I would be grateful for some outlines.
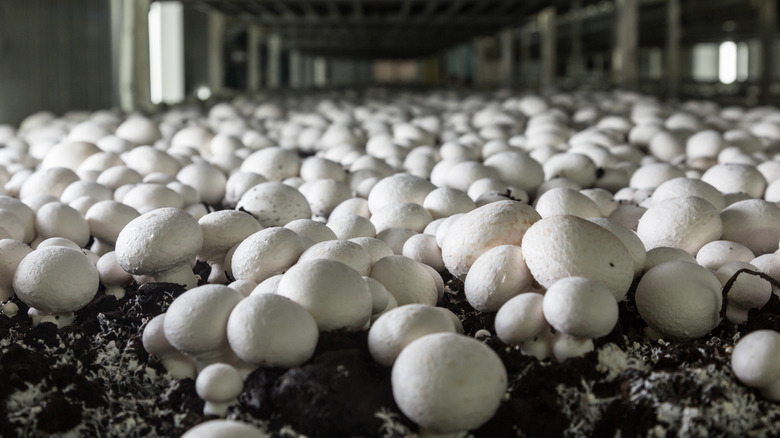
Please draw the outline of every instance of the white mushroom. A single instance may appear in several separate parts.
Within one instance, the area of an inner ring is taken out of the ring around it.
[[[196,286],[197,280],[192,270],[191,266],[203,243],[203,234],[197,221],[185,211],[173,208],[161,208],[141,215],[128,223],[118,235],[115,249],[117,261],[124,270],[134,275],[146,275],[154,277],[155,281],[181,284],[189,289]]]
[[[499,201],[478,208],[467,213],[460,217],[447,228],[441,245],[443,261],[449,272],[461,279],[465,279],[466,274],[478,257],[491,248],[504,244],[510,244],[519,245],[522,241],[525,233],[533,223],[542,218],[531,206],[515,201]]]
[[[13,278],[13,288],[18,298],[46,318],[60,327],[69,325],[73,319],[73,312],[86,306],[95,296],[99,287],[99,278],[97,269],[83,252],[66,247],[56,246],[32,251],[19,262]],[[38,323],[34,318],[34,324]]]
[[[555,330],[572,338],[574,340],[557,339],[553,346],[553,352],[556,358],[560,361],[576,356],[588,351],[587,340],[604,336],[611,332],[618,320],[618,306],[611,291],[601,281],[580,277],[568,277],[559,280],[552,284],[545,293],[543,301],[543,311],[545,319]],[[571,347],[577,345],[577,341],[584,342],[586,349],[577,348],[572,351]]]
[[[777,204],[758,199],[748,199],[733,203],[722,210],[720,214],[723,224],[723,239],[737,242],[747,246],[756,256],[777,251],[780,239],[780,208]]]
[[[39,208],[35,216],[35,225],[37,232],[37,241],[52,237],[64,237],[76,243],[79,247],[83,247],[88,243],[90,235],[90,231],[88,223],[84,216],[73,208],[65,204],[58,202],[50,202]]]
[[[432,333],[449,332],[455,332],[454,324],[448,315],[439,308],[421,304],[409,304],[392,309],[381,315],[371,327],[368,334],[368,345],[369,351],[374,360],[385,366],[392,366],[398,355],[408,344],[421,337]]]
[[[204,415],[215,415],[221,417],[225,417],[230,406],[236,402],[238,395],[243,391],[243,381],[239,372],[236,368],[228,364],[222,363],[214,363],[203,368],[198,374],[196,381],[196,391],[199,397],[205,401],[203,412]]]
[[[242,242],[251,235],[261,230],[262,226],[252,215],[236,210],[222,210],[207,214],[198,220],[203,236],[203,243],[197,259],[208,262],[211,267],[211,272],[208,279],[208,283],[227,283],[224,264],[227,252],[234,246]]]
[[[558,187],[546,191],[535,200],[534,206],[538,213],[544,218],[556,215],[568,214],[586,218],[597,217],[601,216],[601,212],[597,204],[588,197],[577,190],[563,187]]]
[[[119,202],[111,200],[97,202],[90,207],[85,216],[91,235],[95,238],[95,242],[90,249],[100,255],[113,251],[119,234],[124,227],[131,221],[141,215],[138,211],[131,207]]]
[[[437,333],[421,337],[407,345],[398,356],[393,366],[391,376],[393,396],[402,412],[426,432],[436,434],[462,432],[477,428],[489,420],[496,412],[507,388],[507,373],[502,361],[494,351],[475,339],[453,333]]]
[[[711,271],[695,263],[684,261],[669,261],[649,269],[638,283],[635,297],[638,313],[648,325],[650,330],[648,334],[654,337],[667,336],[678,339],[692,339],[700,337],[714,329],[721,321],[720,313],[722,302],[721,283]]]
[[[165,314],[163,313],[150,320],[145,326],[142,337],[142,341],[144,348],[147,352],[160,360],[168,373],[175,379],[191,378],[195,378],[196,374],[196,362],[190,357],[185,355],[172,346],[165,336],[164,329],[164,324]]]
[[[757,330],[741,338],[733,348],[731,362],[731,367],[735,375],[740,382],[747,386],[758,388],[764,397],[772,401],[780,401],[780,363],[777,359],[780,354],[780,333],[773,330]]]
[[[696,262],[701,265],[711,270],[716,271],[725,264],[738,261],[748,263],[756,257],[749,248],[739,243],[725,240],[717,240],[705,244],[696,254]]]
[[[0,302],[6,301],[14,296],[13,283],[14,275],[19,264],[32,250],[29,246],[22,242],[10,238],[0,239]]]
[[[758,276],[748,274],[743,272],[736,279],[732,284],[726,295],[727,307],[726,317],[733,323],[738,324],[747,321],[749,309],[759,309],[767,303],[772,295],[772,283]],[[717,269],[716,276],[724,288],[737,271],[745,269],[755,272],[759,271],[758,268],[746,262],[738,261],[732,261],[724,264]]]
[[[574,216],[565,215],[551,217],[538,221],[527,230],[521,246],[524,259],[535,280],[545,287],[549,287],[557,281],[566,277],[579,276],[600,281],[606,285],[618,302],[626,295],[634,277],[634,262],[627,248],[616,235],[606,229],[587,220]]]
[[[535,355],[540,360],[547,358],[551,353],[550,348],[534,348],[536,343],[539,339],[543,345],[547,343],[544,335],[550,332],[550,326],[544,318],[543,307],[543,295],[532,292],[525,292],[512,298],[502,305],[496,314],[495,323],[496,334],[502,342],[512,345],[518,345],[523,353]]]
[[[344,263],[358,272],[363,276],[369,275],[372,266],[370,254],[360,244],[346,240],[327,240],[313,245],[304,251],[299,258],[298,262],[315,259],[328,259],[338,261]]]
[[[373,264],[370,276],[380,282],[395,298],[399,306],[415,303],[425,304],[434,306],[438,299],[438,293],[434,279],[419,263],[409,258],[398,255],[392,255],[382,258]]]
[[[464,282],[464,291],[469,304],[477,310],[484,312],[495,312],[513,297],[525,291],[531,286],[533,278],[526,264],[522,254],[522,250],[519,246],[511,245],[500,245],[487,251],[477,258],[468,273]]]
[[[231,420],[216,419],[203,422],[185,432],[180,438],[266,438],[269,436],[256,428],[248,424]]]
[[[125,287],[133,283],[134,279],[132,275],[124,270],[119,264],[114,250],[101,255],[96,264],[99,275],[100,282],[105,286],[105,294],[114,296],[118,299],[124,298],[125,293]]]
[[[305,362],[313,355],[319,335],[317,325],[310,313],[300,305],[289,299],[275,294],[254,294],[239,302],[232,311],[227,323],[227,337],[231,347],[238,357],[249,364],[288,368],[300,365]]]
[[[597,217],[587,219],[588,220],[612,232],[624,245],[628,251],[634,263],[634,275],[637,276],[643,272],[646,262],[647,254],[644,245],[637,235],[633,231],[622,225],[608,218]]]
[[[363,330],[369,322],[372,312],[372,298],[368,285],[359,273],[345,264],[334,260],[322,259],[313,259],[299,262],[289,269],[279,282],[277,294],[290,299],[304,307],[313,317],[320,331],[329,331],[339,329],[354,331]]]
[[[701,198],[688,196],[668,199],[651,205],[638,222],[637,234],[648,250],[661,246],[671,246],[680,248],[690,253],[694,254],[705,244],[720,238],[724,228],[718,211],[708,202]]]
[[[234,307],[242,300],[243,296],[233,289],[222,285],[204,285],[192,289],[182,294],[173,301],[165,314],[164,327],[165,338],[179,351],[195,359],[199,368],[212,363],[221,362],[233,357],[227,338],[227,325],[230,314]]]
[[[293,231],[283,227],[269,227],[254,233],[232,248],[226,255],[226,270],[236,279],[252,281],[259,284],[268,278],[284,272],[295,264],[304,250],[302,238]]]
[[[335,240],[339,239],[332,229],[320,222],[315,221],[311,219],[297,219],[286,224],[285,227],[295,232],[299,235],[312,241],[314,244],[330,240]]]
[[[304,195],[296,189],[280,182],[270,181],[256,185],[243,194],[237,204],[237,209],[246,211],[254,216],[264,227],[283,226],[296,219],[311,219],[312,212],[308,202]]]

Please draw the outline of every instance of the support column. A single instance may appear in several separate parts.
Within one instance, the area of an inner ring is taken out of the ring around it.
[[[678,99],[681,79],[680,68],[681,12],[680,0],[667,0],[667,9],[666,24],[667,28],[666,43],[666,83],[668,90],[667,98],[671,99]]]
[[[520,77],[522,85],[527,87],[531,86],[530,80],[533,76],[532,71],[531,44],[531,32],[525,31],[521,33],[520,40]]]
[[[208,17],[208,44],[207,48],[208,58],[208,81],[212,96],[219,94],[224,86],[224,75],[225,71],[224,58],[225,20],[224,15],[218,12],[209,12]]]
[[[256,25],[249,25],[248,31],[247,54],[247,91],[252,92],[256,92],[260,90],[261,79],[261,51],[262,31],[260,27]]]
[[[300,53],[297,49],[292,49],[289,53],[290,84],[289,84],[291,88],[300,88],[303,83],[303,71],[302,58]]]
[[[473,52],[474,84],[476,86],[482,86],[486,85],[486,77],[485,52],[486,38],[477,38],[472,41]]]
[[[544,89],[550,86],[554,85],[557,72],[557,52],[556,48],[557,34],[556,11],[555,7],[548,7],[539,13],[538,18],[541,43],[540,87]]]
[[[505,87],[511,87],[514,81],[515,49],[514,41],[515,42],[513,29],[509,28],[501,31],[499,35],[499,39],[501,51],[500,64],[500,83]]]
[[[636,89],[638,80],[638,0],[616,0],[617,31],[616,35],[615,50],[613,57],[613,73],[617,83],[620,87],[631,90]]]
[[[119,36],[119,50],[116,73],[117,77],[119,104],[123,111],[129,112],[138,111],[148,111],[152,109],[150,89],[149,40],[148,15],[151,0],[139,0],[131,2],[120,2],[116,7],[122,17],[116,21],[119,27],[117,32]]]
[[[267,42],[268,46],[268,61],[267,65],[268,69],[267,76],[267,80],[268,88],[273,89],[278,89],[281,85],[281,36],[275,33],[270,35]]]
[[[760,4],[758,13],[760,22],[761,60],[761,74],[760,78],[761,100],[762,104],[769,104],[772,102],[771,91],[771,86],[774,80],[774,73],[773,56],[775,40],[777,5],[776,0],[762,0]]]
[[[323,57],[315,57],[313,63],[313,75],[314,85],[318,87],[324,87],[329,84],[328,75],[328,61]]]
[[[581,0],[572,0],[572,9],[574,12],[573,20],[571,22],[571,46],[570,69],[570,76],[577,84],[581,84],[585,71],[585,67],[583,51],[582,36],[582,13]]]

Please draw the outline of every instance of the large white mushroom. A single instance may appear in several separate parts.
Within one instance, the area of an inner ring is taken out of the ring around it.
[[[773,330],[757,330],[741,338],[734,347],[732,352],[731,365],[734,374],[740,382],[748,386],[758,388],[764,397],[773,401],[780,401],[780,362],[776,359],[780,354],[780,333]]]

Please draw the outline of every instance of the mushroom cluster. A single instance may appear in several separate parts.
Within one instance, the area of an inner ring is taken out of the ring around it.
[[[476,93],[463,108],[449,95],[424,95],[392,101],[325,100],[313,110],[295,99],[261,103],[250,100],[219,103],[220,122],[194,109],[174,108],[153,118],[137,115],[61,121],[72,130],[56,140],[43,136],[34,115],[0,147],[0,298],[6,307],[17,299],[29,305],[34,320],[64,325],[100,292],[123,300],[124,289],[151,282],[182,284],[186,289],[165,312],[147,323],[142,340],[147,351],[159,359],[174,378],[194,377],[208,414],[226,416],[248,373],[260,366],[292,368],[307,363],[315,354],[320,334],[340,330],[364,333],[371,356],[382,366],[392,366],[392,390],[400,410],[428,433],[457,433],[477,428],[495,414],[507,385],[506,369],[497,355],[473,333],[464,334],[457,316],[437,306],[454,283],[463,283],[463,297],[476,312],[495,313],[495,323],[479,331],[537,358],[562,360],[590,353],[618,325],[620,302],[631,300],[645,324],[648,339],[691,339],[704,336],[724,321],[739,325],[770,300],[780,268],[779,128],[777,111],[765,108],[733,110],[690,103],[681,108],[631,94],[602,94],[599,106],[587,106],[588,92],[522,97]],[[733,350],[734,375],[776,400],[778,374],[751,369],[760,355],[775,354],[777,340],[765,331],[744,338]],[[92,141],[74,140],[85,120],[100,128]],[[199,277],[192,268],[198,263],[209,265],[210,275]],[[765,277],[735,277],[744,269],[763,273]],[[10,153],[11,143],[23,153]]]

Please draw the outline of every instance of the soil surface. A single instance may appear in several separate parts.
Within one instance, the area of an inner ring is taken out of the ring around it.
[[[775,295],[763,309],[751,313],[748,322],[738,326],[725,322],[705,337],[691,341],[652,341],[644,336],[644,326],[633,304],[633,292],[620,305],[620,321],[611,334],[596,341],[593,353],[560,363],[553,360],[540,361],[498,341],[493,326],[494,315],[477,312],[466,302],[460,281],[446,277],[448,291],[439,305],[448,308],[461,318],[466,334],[482,340],[499,354],[508,370],[509,386],[506,396],[494,418],[471,434],[476,437],[622,436],[780,436],[780,404],[767,402],[754,390],[740,385],[729,370],[730,352],[738,337],[755,330],[768,328],[780,331],[780,300]],[[119,300],[100,292],[90,304],[76,313],[74,325],[60,329],[47,322],[33,328],[26,304],[14,299],[20,310],[15,316],[0,315],[0,437],[175,437],[206,419],[192,379],[174,380],[168,376],[158,360],[145,352],[140,339],[146,322],[166,310],[174,298],[185,291],[180,286],[160,283],[128,288],[126,296]],[[374,436],[401,437],[416,434],[416,426],[401,414],[394,402],[390,386],[390,370],[375,363],[367,351],[367,332],[323,332],[313,359],[293,369],[259,368],[249,376],[239,400],[230,410],[228,417],[254,424],[275,437],[309,436],[317,437]]]

